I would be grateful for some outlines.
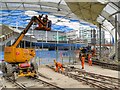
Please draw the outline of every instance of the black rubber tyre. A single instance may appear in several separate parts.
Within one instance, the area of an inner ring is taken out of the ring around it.
[[[31,64],[32,70],[34,70],[37,74],[38,70],[38,66],[37,63],[33,62]]]
[[[6,67],[6,75],[8,76],[12,76],[13,74],[13,68],[11,64],[7,64]]]
[[[3,61],[1,65],[1,69],[4,75],[5,72],[6,74],[6,63]]]

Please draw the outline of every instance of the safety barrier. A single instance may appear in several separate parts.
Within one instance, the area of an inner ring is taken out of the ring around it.
[[[76,59],[76,57],[74,51],[68,51],[70,50],[66,51],[48,51],[40,50],[42,51],[38,50],[36,52],[36,58],[35,59],[38,64],[38,65],[45,64],[53,64],[53,61],[54,59],[62,63],[73,63]]]
[[[4,58],[4,52],[0,52],[0,60],[3,60]]]

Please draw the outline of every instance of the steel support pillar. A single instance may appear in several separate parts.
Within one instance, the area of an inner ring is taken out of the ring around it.
[[[59,34],[57,30],[57,45],[59,42]]]
[[[118,46],[118,61],[120,66],[120,13],[118,13],[118,23],[119,21],[118,26],[118,33],[119,37]],[[118,3],[118,6],[120,6],[120,0]],[[118,10],[120,11],[120,7]],[[119,70],[120,72],[120,67]]]
[[[30,34],[30,48],[32,48],[32,39]]]
[[[99,24],[99,44],[100,48],[99,53],[99,59],[101,59],[101,24]]]
[[[47,41],[48,35],[46,30],[46,44],[48,40]]]
[[[117,32],[118,32],[117,28],[118,30],[117,25],[118,27],[117,22],[117,15],[115,15],[115,60],[119,60],[118,59],[117,55],[118,57],[117,53],[118,55],[118,50],[117,45],[118,47],[117,42]]]
[[[58,51],[58,47],[56,45],[56,61],[58,61],[58,53],[59,55]]]

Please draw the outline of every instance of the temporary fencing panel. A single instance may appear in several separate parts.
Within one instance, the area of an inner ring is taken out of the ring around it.
[[[75,52],[73,51],[49,51],[41,50],[37,50],[36,53],[36,63],[37,61],[38,65],[45,64],[54,64],[53,60],[55,59],[57,61],[63,63],[73,63],[73,62],[75,59]]]

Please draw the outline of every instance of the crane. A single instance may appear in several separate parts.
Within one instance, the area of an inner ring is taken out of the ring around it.
[[[38,66],[37,65],[35,62],[29,62],[35,57],[36,53],[35,55],[35,50],[31,48],[28,49],[24,48],[19,48],[18,46],[20,42],[28,31],[34,22],[41,26],[42,26],[46,27],[43,29],[47,30],[51,30],[49,29],[48,29],[46,25],[43,23],[41,19],[38,18],[40,17],[34,16],[33,16],[28,24],[24,30],[22,31],[18,37],[11,46],[6,46],[4,49],[4,61],[2,63],[2,71],[4,76],[13,77],[14,80],[16,80],[16,77],[27,76],[31,76],[33,77],[37,75]]]

